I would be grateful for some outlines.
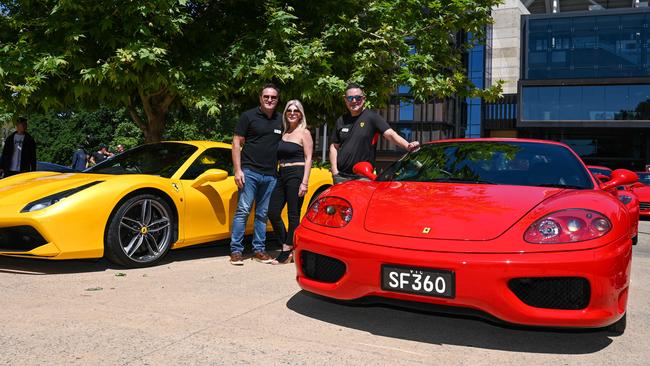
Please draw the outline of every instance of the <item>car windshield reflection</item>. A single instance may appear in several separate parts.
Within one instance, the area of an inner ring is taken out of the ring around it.
[[[97,165],[86,170],[85,172],[91,173],[121,175],[122,174],[141,174],[161,176],[167,178],[171,177],[188,158],[197,150],[196,146],[180,143],[165,142],[142,145],[115,156]]]
[[[376,181],[400,181],[487,184],[514,185],[553,187],[572,189],[593,189],[593,183],[588,172],[574,154],[564,146],[551,144],[518,141],[506,142],[497,141],[485,142],[468,141],[464,142],[434,143],[425,145],[417,151],[407,155],[384,171]]]

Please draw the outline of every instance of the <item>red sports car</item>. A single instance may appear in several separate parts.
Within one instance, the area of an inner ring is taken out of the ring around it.
[[[632,186],[632,191],[638,199],[639,203],[639,212],[640,216],[646,217],[650,217],[650,186],[642,183],[639,183]]]
[[[636,174],[627,170],[615,170],[608,182],[601,184],[592,176],[578,156],[566,145],[550,141],[509,139],[459,139],[430,142],[395,163],[374,179],[351,181],[330,187],[313,202],[295,235],[297,281],[304,290],[334,299],[382,302],[464,313],[477,312],[511,323],[534,326],[594,328],[606,327],[615,334],[621,334],[625,328],[632,249],[631,214],[616,195],[616,186],[637,182]]]

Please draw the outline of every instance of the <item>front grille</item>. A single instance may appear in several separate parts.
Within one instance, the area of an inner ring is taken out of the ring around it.
[[[650,208],[650,202],[639,202],[640,208],[640,210],[649,210]]]
[[[522,301],[527,305],[539,308],[571,310],[585,309],[588,306],[590,297],[590,287],[589,283],[585,278],[575,277],[546,277],[542,278],[520,278],[509,280],[509,289]]]
[[[300,257],[302,270],[306,277],[318,281],[330,283],[333,283],[337,281],[345,274],[346,268],[345,264],[341,261],[337,259],[307,251],[301,251]]]
[[[45,239],[31,226],[17,226],[13,227],[0,228],[0,251],[11,252],[20,252],[29,251],[47,243]]]

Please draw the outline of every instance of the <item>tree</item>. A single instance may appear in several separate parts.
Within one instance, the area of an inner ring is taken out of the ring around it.
[[[206,0],[11,0],[0,5],[0,102],[6,110],[92,108],[102,105],[124,107],[142,131],[147,142],[160,140],[165,130],[167,114],[174,108],[184,105],[214,116],[234,106],[254,104],[259,86],[271,80],[281,86],[285,98],[301,98],[317,120],[325,121],[344,109],[340,97],[347,81],[364,84],[371,104],[381,106],[397,85],[409,85],[415,98],[421,100],[454,94],[493,97],[499,93],[500,86],[478,91],[467,78],[462,59],[469,46],[458,35],[470,31],[479,39],[483,39],[485,26],[490,23],[490,9],[500,0],[386,0],[382,1],[332,0],[315,1],[237,0],[210,1]]]

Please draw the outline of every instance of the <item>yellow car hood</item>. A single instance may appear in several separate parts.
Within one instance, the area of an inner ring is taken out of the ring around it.
[[[0,206],[20,204],[26,204],[56,193],[81,186],[85,184],[97,181],[106,181],[115,177],[108,175],[76,173],[65,173],[37,172],[35,173],[26,173],[0,180]]]

